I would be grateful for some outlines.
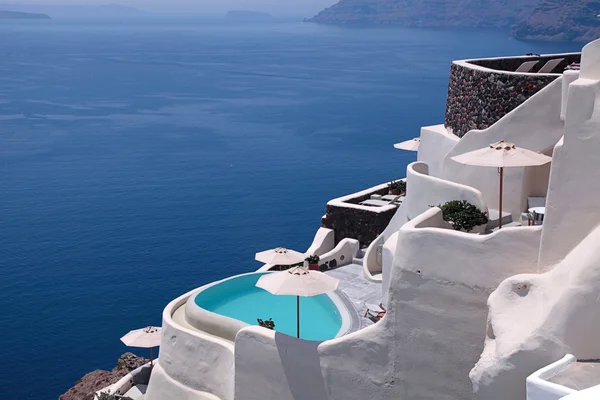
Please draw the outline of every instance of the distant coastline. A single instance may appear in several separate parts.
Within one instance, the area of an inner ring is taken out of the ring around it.
[[[274,17],[270,14],[265,12],[245,10],[232,10],[227,12],[226,17],[230,19],[240,20],[255,21],[267,21],[272,19]]]
[[[502,2],[483,3],[478,0],[453,0],[417,1],[406,4],[401,0],[341,0],[304,21],[325,24],[352,26],[395,26],[425,28],[486,28],[511,30],[513,37],[523,40],[562,41],[590,41],[600,37],[600,21],[594,8],[595,0],[581,0],[574,2],[567,0],[506,0]]]
[[[0,10],[0,20],[12,19],[11,20],[15,19],[38,20],[47,20],[52,18],[48,15],[43,13],[34,13],[14,11],[8,11]]]

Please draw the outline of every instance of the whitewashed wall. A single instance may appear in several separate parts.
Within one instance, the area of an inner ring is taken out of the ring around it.
[[[547,271],[538,275],[518,275],[505,280],[489,297],[489,325],[494,334],[486,338],[485,348],[480,360],[471,372],[471,378],[479,399],[498,400],[524,398],[525,392],[524,379],[534,371],[569,353],[580,359],[600,359],[600,315],[598,311],[600,280],[600,211],[597,199],[600,192],[600,181],[597,174],[600,166],[600,117],[597,106],[600,93],[600,40],[583,48],[581,79],[573,82],[569,88],[564,137],[554,150],[539,260],[540,271]]]
[[[548,381],[551,378],[564,371],[577,361],[576,357],[571,354],[568,354],[559,360],[549,365],[544,367],[527,377],[526,382],[526,388],[527,400],[559,400],[565,396],[576,392],[577,391]]]
[[[600,168],[600,113],[597,109],[600,105],[600,81],[590,79],[600,74],[600,65],[585,62],[596,58],[588,53],[600,53],[600,42],[597,41],[585,46],[582,58],[581,78],[570,85],[563,142],[556,146],[549,186],[540,260],[540,267],[545,271],[561,260],[600,223],[600,188],[598,172]]]
[[[480,191],[471,187],[435,177],[429,175],[429,170],[428,165],[422,162],[415,162],[408,165],[407,170],[407,188],[410,187],[404,202],[406,209],[406,214],[409,220],[414,218],[426,211],[432,206],[436,206],[452,200],[465,200],[474,205],[484,212],[488,211],[482,195]]]
[[[442,178],[467,185],[477,189],[482,193],[486,204],[492,209],[498,209],[499,175],[496,168],[467,166],[454,162],[451,157],[482,148],[500,140],[504,140],[534,151],[545,152],[550,151],[563,135],[564,125],[560,117],[562,90],[562,77],[557,79],[544,88],[492,126],[484,130],[474,130],[467,133],[452,149],[445,158],[442,170]],[[525,168],[506,168],[504,175],[504,197],[503,210],[512,213],[516,219],[526,207],[526,198],[532,194],[528,186],[524,185],[525,175]]]
[[[203,400],[210,398],[210,394],[215,395],[222,400],[233,400],[234,384],[234,350],[233,343],[193,330],[184,327],[175,322],[172,317],[173,313],[187,301],[190,296],[198,291],[194,290],[174,300],[168,304],[163,313],[162,335],[160,349],[160,358],[153,370],[145,398],[147,400]]]
[[[457,136],[448,132],[443,124],[438,125],[422,127],[420,135],[421,140],[418,153],[417,161],[425,163],[429,166],[429,175],[436,177],[441,177],[444,161],[446,156],[450,151],[460,140]]]

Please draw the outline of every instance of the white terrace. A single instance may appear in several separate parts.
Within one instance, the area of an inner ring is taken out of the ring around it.
[[[366,304],[382,301],[388,312],[378,323],[351,329],[333,339],[320,342],[302,340],[255,326],[223,321],[218,315],[204,315],[204,330],[191,321],[186,311],[189,299],[201,288],[173,300],[164,310],[160,358],[151,375],[145,399],[299,400],[420,399],[454,400],[474,398],[484,400],[526,399],[526,377],[570,353],[579,361],[600,359],[600,316],[597,297],[600,287],[600,178],[600,117],[596,103],[600,98],[600,40],[583,48],[580,70],[568,70],[487,129],[470,130],[460,138],[441,125],[422,127],[418,161],[409,165],[406,173],[407,193],[386,229],[363,252],[357,239],[343,238],[336,246],[332,231],[320,228],[306,254],[320,254],[322,262],[336,260],[337,267],[327,273],[342,279],[341,290],[352,300],[353,308],[338,304],[341,313],[363,313]],[[464,166],[451,158],[483,147],[501,140],[553,157],[548,166],[512,168],[504,173],[504,215],[498,215],[498,172],[493,168]],[[465,200],[490,213],[491,225],[470,233],[452,230],[436,205],[452,200]],[[520,216],[540,200],[545,207],[544,224],[528,226]],[[460,61],[460,68],[471,68],[473,75],[486,70],[485,66]],[[501,217],[512,224],[499,230],[494,226]],[[554,399],[532,394],[530,400]],[[509,72],[518,77],[529,73]]]

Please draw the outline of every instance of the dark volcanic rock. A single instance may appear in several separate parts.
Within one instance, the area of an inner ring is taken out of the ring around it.
[[[600,37],[600,0],[341,0],[307,21],[327,24],[364,25],[394,25],[410,27],[460,27],[483,28],[513,28],[513,34],[520,39],[551,40],[574,40],[589,41]]]
[[[94,393],[99,390],[116,382],[121,378],[133,370],[145,364],[148,360],[137,356],[132,353],[128,352],[122,355],[118,360],[117,364],[111,371],[101,370],[96,370],[87,374],[76,383],[75,386],[59,397],[59,400],[94,400]]]
[[[590,41],[600,37],[600,20],[598,16],[600,12],[600,0],[540,0],[539,4],[528,18],[516,26],[513,32],[514,36],[520,39],[541,40],[565,40]]]
[[[527,17],[537,4],[539,0],[341,0],[336,4],[322,11],[309,21],[321,23],[342,24],[383,24],[416,27],[473,27],[508,28]]]

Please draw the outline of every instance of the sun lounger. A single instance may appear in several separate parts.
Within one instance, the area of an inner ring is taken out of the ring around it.
[[[539,63],[539,61],[527,61],[520,65],[515,72],[519,72],[524,73],[530,72],[533,68],[533,67]]]
[[[367,309],[364,316],[368,317],[372,320],[377,321],[384,317],[386,313],[386,311],[382,304],[378,305],[371,304],[365,303],[365,305]]]
[[[548,61],[538,72],[539,73],[551,73],[564,59],[565,58],[561,58],[557,59],[553,59]]]

